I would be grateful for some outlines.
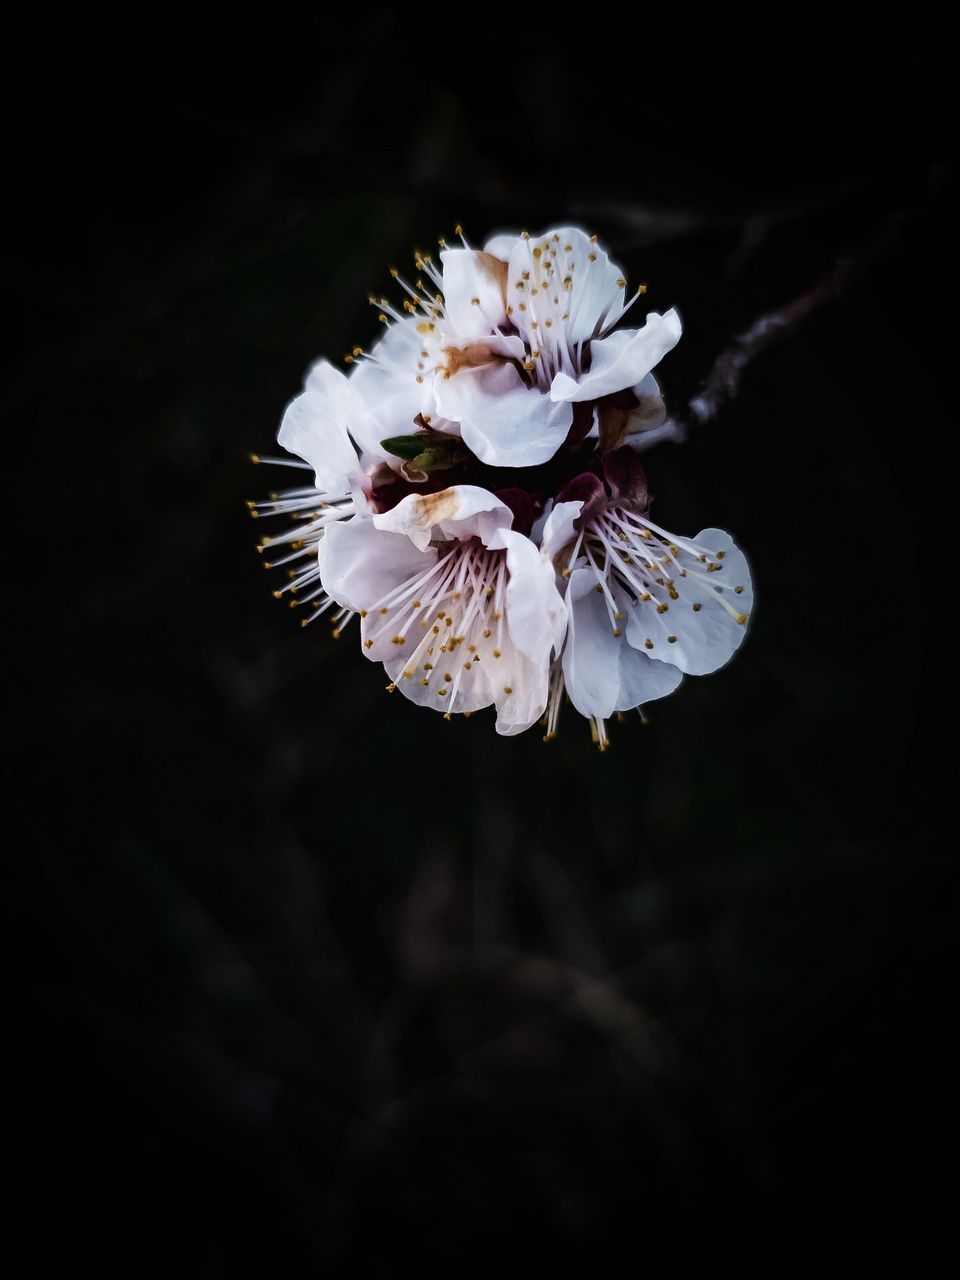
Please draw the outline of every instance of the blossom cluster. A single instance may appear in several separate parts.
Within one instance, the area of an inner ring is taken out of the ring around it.
[[[304,625],[327,613],[337,634],[357,616],[363,655],[384,666],[393,690],[448,717],[494,706],[498,733],[515,735],[541,720],[553,737],[564,693],[604,748],[608,718],[671,693],[684,676],[712,673],[732,656],[743,638],[752,603],[750,568],[728,533],[709,527],[691,538],[670,533],[654,522],[640,452],[674,432],[653,370],[678,342],[682,327],[676,310],[649,314],[638,328],[617,327],[644,292],[642,284],[628,295],[625,277],[595,240],[575,227],[559,227],[541,234],[497,235],[481,250],[441,243],[439,262],[418,253],[413,284],[391,272],[404,296],[401,308],[371,297],[387,330],[369,351],[353,348],[346,373],[321,359],[280,422],[279,443],[313,474],[313,482],[250,505],[254,516],[288,515],[293,527],[260,543],[271,566],[286,566],[289,581],[275,593],[305,611]]]

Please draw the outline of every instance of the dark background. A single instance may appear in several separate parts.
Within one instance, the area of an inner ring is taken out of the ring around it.
[[[137,32],[40,18],[5,54],[7,374],[3,385],[6,603],[17,651],[4,668],[6,825],[14,832],[5,910],[11,1171],[33,1261],[94,1259],[105,1274],[391,1274],[413,1251],[460,1275],[484,1258],[601,1261],[619,1238],[638,1267],[696,1246],[722,1257],[751,1243],[779,1260],[839,1229],[857,1250],[932,1241],[953,1204],[947,1132],[958,888],[945,819],[953,664],[942,622],[955,591],[955,274],[947,41],[919,25],[841,42],[820,20],[736,31],[699,21],[627,32],[593,11],[575,17],[478,15],[465,36],[427,12],[416,22],[379,8],[330,20],[261,15],[258,29],[169,25]],[[656,518],[679,533],[729,527],[752,560],[759,601],[746,643],[731,666],[612,728],[614,748],[601,758],[569,706],[557,742],[497,738],[488,714],[450,724],[383,692],[383,674],[323,627],[305,632],[271,597],[242,503],[284,480],[246,462],[249,450],[269,452],[280,413],[311,361],[375,336],[366,293],[460,220],[470,236],[568,221],[595,229],[656,310],[678,305],[686,336],[661,369],[670,404],[681,418],[719,355],[756,318],[814,290],[819,307],[747,368],[739,393],[682,445],[648,455]]]

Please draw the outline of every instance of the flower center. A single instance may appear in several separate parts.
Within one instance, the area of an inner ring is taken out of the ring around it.
[[[596,579],[596,592],[603,595],[613,635],[619,637],[625,612],[631,614],[631,622],[647,651],[676,644],[681,617],[671,626],[670,609],[699,613],[705,604],[718,605],[737,623],[744,626],[749,616],[737,607],[736,597],[744,593],[744,584],[718,581],[716,576],[724,570],[725,551],[712,549],[672,535],[627,506],[610,506],[589,518],[578,536],[562,573],[567,577],[582,555],[581,567],[589,567]]]
[[[448,714],[455,709],[472,709],[480,691],[494,688],[505,651],[509,648],[504,613],[507,572],[505,550],[490,550],[475,539],[441,548],[435,563],[420,575],[408,579],[360,613],[363,643],[371,658],[396,666],[398,655],[404,659],[395,679],[418,680],[420,685],[433,691]],[[508,675],[502,691],[508,695],[513,692]]]

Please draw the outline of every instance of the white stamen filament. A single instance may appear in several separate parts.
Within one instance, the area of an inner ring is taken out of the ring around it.
[[[369,606],[363,626],[363,642],[371,657],[388,660],[391,655],[383,650],[386,636],[402,651],[411,628],[421,628],[424,632],[405,661],[399,679],[418,679],[423,686],[432,686],[443,702],[437,705],[448,715],[456,711],[460,695],[467,679],[487,676],[495,689],[501,666],[497,660],[505,653],[504,607],[507,572],[505,551],[488,549],[475,539],[451,546],[429,569],[399,585]],[[516,678],[511,670],[502,692],[514,691],[509,681]]]
[[[298,523],[279,534],[262,538],[257,549],[262,553],[274,547],[290,547],[290,552],[275,560],[264,560],[265,568],[278,568],[303,560],[304,566],[288,570],[289,581],[272,593],[279,599],[288,593],[297,598],[290,600],[290,608],[298,608],[319,599],[321,604],[301,620],[301,626],[307,626],[335,605],[335,601],[327,595],[320,583],[317,556],[318,545],[328,525],[353,516],[356,510],[353,499],[342,495],[329,495],[313,487],[300,487],[272,495],[268,500],[247,503],[252,517],[286,516]],[[253,455],[256,462],[310,469],[307,463],[278,458],[265,458]],[[335,623],[333,634],[338,637],[342,626],[349,622],[354,615],[353,611],[342,608],[332,616]]]
[[[630,607],[638,609],[647,603],[659,615],[667,614],[671,604],[691,594],[684,587],[684,580],[701,588],[693,605],[697,612],[702,606],[701,596],[708,592],[737,623],[744,624],[748,617],[730,602],[727,592],[741,593],[744,586],[716,582],[714,575],[722,571],[725,554],[672,535],[627,506],[607,508],[587,521],[577,540],[567,564],[567,571],[578,565],[590,569],[596,580],[597,589],[603,596],[614,635],[621,635],[620,616],[612,588],[618,587],[626,594]],[[681,552],[692,558],[692,563],[681,563]]]

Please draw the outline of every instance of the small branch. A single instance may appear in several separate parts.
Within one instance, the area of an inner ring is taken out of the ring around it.
[[[690,415],[697,424],[703,424],[714,418],[724,404],[736,395],[744,370],[758,354],[782,338],[788,336],[821,308],[841,297],[853,282],[879,257],[890,248],[904,219],[904,214],[899,211],[889,217],[858,257],[842,259],[813,287],[784,306],[759,318],[717,358],[701,390],[689,403]]]

